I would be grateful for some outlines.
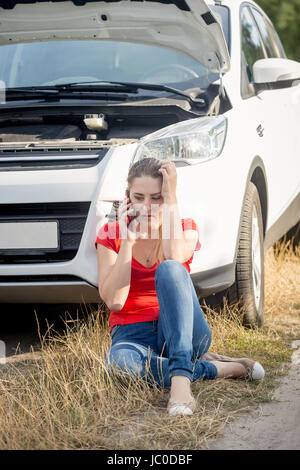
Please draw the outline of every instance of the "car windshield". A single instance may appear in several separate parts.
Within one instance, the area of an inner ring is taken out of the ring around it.
[[[138,43],[103,40],[62,40],[58,41],[46,41],[22,43],[0,46],[0,78],[7,88],[48,85],[85,81],[95,81],[99,80],[108,81],[149,83],[169,85],[182,90],[194,87],[206,88],[218,78],[217,74],[211,72],[197,61],[185,55],[163,47]],[[218,12],[214,11],[220,22],[225,21]],[[141,90],[140,93],[149,95],[149,91]],[[155,90],[154,94],[160,93]]]

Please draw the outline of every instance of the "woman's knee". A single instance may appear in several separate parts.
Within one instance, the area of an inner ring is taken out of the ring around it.
[[[129,343],[125,344],[124,343],[120,344],[116,343],[110,350],[106,358],[106,362],[110,372],[124,372],[130,375],[136,377],[144,375],[145,361],[143,355],[136,346]]]
[[[168,259],[170,260],[166,260],[159,264],[155,272],[155,282],[159,279],[163,279],[163,280],[172,278],[176,278],[189,275],[185,267],[179,262],[180,261]]]

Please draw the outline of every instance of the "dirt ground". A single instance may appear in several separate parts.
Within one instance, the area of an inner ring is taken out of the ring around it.
[[[224,427],[222,436],[208,444],[208,450],[300,450],[300,341],[294,341],[293,346],[294,351],[292,359],[292,364],[287,374],[281,381],[280,385],[275,389],[272,402],[260,405],[257,409],[252,410],[242,415],[232,423]]]

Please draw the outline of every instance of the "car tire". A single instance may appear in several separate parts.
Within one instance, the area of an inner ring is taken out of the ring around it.
[[[223,291],[205,298],[206,303],[211,307],[223,307],[226,299],[228,306],[236,304],[243,314],[243,325],[246,327],[259,327],[263,324],[264,318],[264,246],[263,223],[261,207],[259,195],[256,186],[250,181],[246,194],[241,219],[241,224],[238,243],[235,273],[235,281],[233,285]]]
[[[264,245],[263,222],[261,206],[258,190],[254,184],[250,182],[245,196],[245,200],[242,214],[237,256],[236,265],[236,278],[235,282],[227,291],[227,299],[229,304],[238,302],[243,311],[243,325],[249,327],[259,327],[263,324],[264,318]]]

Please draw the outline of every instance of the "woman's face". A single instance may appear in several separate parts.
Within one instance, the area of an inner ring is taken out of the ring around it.
[[[150,176],[143,176],[139,177],[135,177],[129,189],[130,199],[134,206],[135,210],[139,212],[137,219],[143,227],[150,226],[159,228],[162,222],[162,213],[163,197],[161,196],[162,182],[162,178],[153,178]]]

